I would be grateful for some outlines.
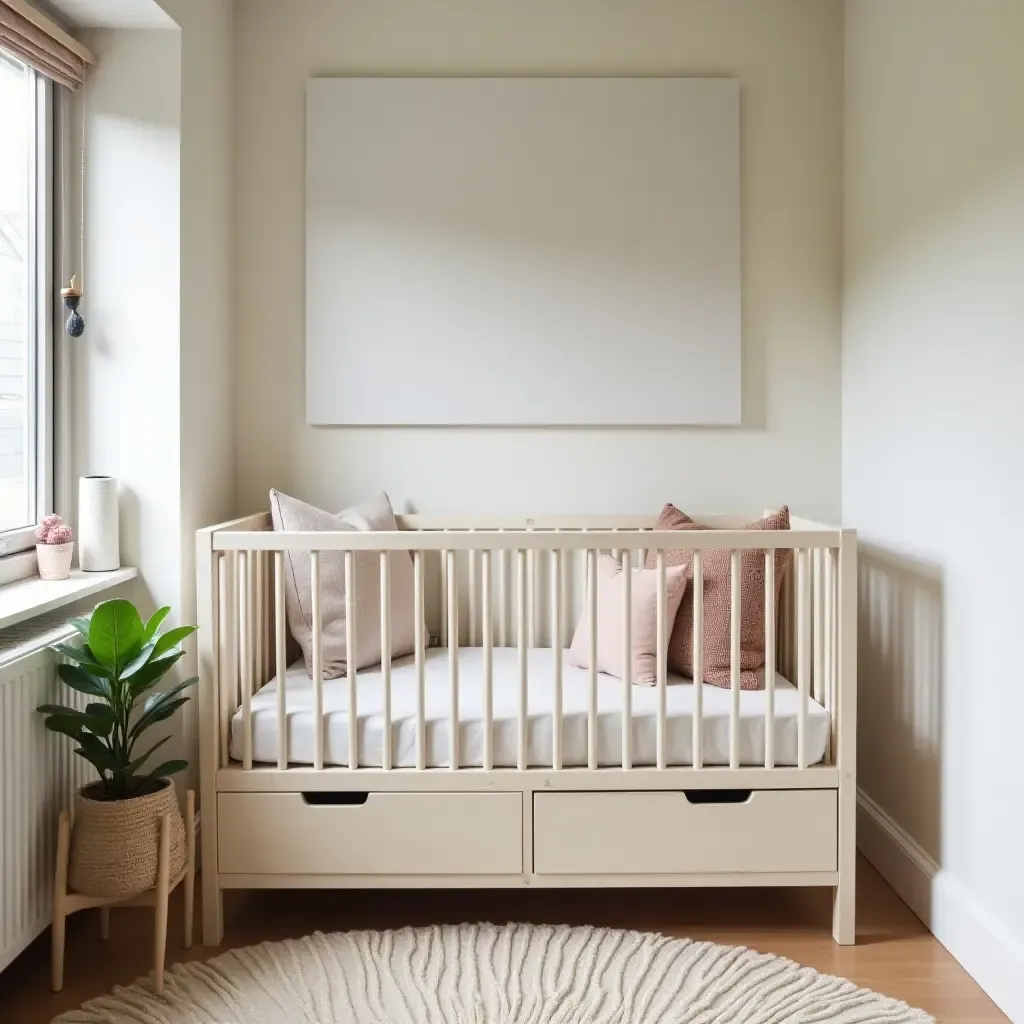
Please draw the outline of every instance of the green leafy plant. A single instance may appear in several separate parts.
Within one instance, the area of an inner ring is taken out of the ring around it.
[[[144,767],[152,754],[168,740],[168,735],[140,754],[139,741],[148,729],[172,716],[189,698],[181,693],[199,680],[194,676],[163,690],[154,689],[184,653],[180,644],[198,628],[194,626],[179,626],[160,634],[158,630],[171,608],[160,608],[145,624],[132,602],[120,599],[101,602],[88,617],[69,620],[85,641],[83,645],[57,644],[51,650],[72,663],[58,665],[59,676],[70,688],[94,698],[83,711],[59,705],[42,705],[36,709],[46,715],[47,729],[70,737],[78,743],[75,753],[93,764],[100,775],[99,798],[117,801],[153,792],[163,786],[163,779],[188,767],[185,760],[169,760],[153,768]]]

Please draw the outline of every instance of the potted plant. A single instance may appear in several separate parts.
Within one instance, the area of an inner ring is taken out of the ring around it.
[[[64,523],[59,515],[52,514],[45,517],[37,527],[35,533],[38,542],[36,546],[39,577],[44,580],[61,580],[69,578],[73,551],[72,529]]]
[[[76,743],[75,753],[95,766],[100,779],[83,787],[76,795],[68,880],[71,889],[88,895],[116,897],[132,895],[152,887],[156,882],[160,819],[167,813],[171,819],[171,878],[178,876],[186,857],[185,831],[170,776],[188,767],[186,760],[169,760],[150,768],[149,759],[171,736],[165,736],[149,747],[140,741],[153,726],[168,719],[189,699],[181,693],[199,680],[195,676],[158,691],[157,686],[184,653],[180,645],[197,627],[185,625],[159,633],[159,628],[171,609],[161,607],[145,624],[132,602],[120,599],[101,602],[89,617],[69,620],[85,641],[81,646],[60,643],[51,649],[67,662],[57,665],[61,681],[90,699],[84,710],[58,705],[44,705],[36,709],[46,715],[46,729],[71,737]]]

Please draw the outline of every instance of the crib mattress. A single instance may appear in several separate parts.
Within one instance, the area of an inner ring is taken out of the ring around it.
[[[553,664],[556,653],[549,649],[528,650],[527,764],[532,767],[552,765]],[[512,647],[493,649],[493,754],[495,767],[516,767],[518,744],[518,651]],[[482,648],[459,648],[459,746],[461,766],[480,767],[483,762],[483,687]],[[431,648],[425,656],[426,765],[446,768],[449,762],[450,692],[448,650]],[[392,666],[392,766],[415,767],[417,682],[414,658],[397,659]],[[589,671],[564,664],[564,651],[563,655],[563,766],[587,765]],[[313,686],[300,660],[289,668],[285,679],[289,762],[313,764]],[[383,730],[381,671],[379,667],[358,672],[359,766],[380,768]],[[692,721],[695,689],[691,680],[670,675],[667,688],[666,755],[668,765],[692,765]],[[597,760],[602,767],[621,764],[622,681],[598,674]],[[324,681],[324,762],[333,765],[348,765],[348,680],[342,678]],[[730,691],[703,683],[703,752],[706,765],[728,765]],[[632,763],[636,766],[656,765],[657,688],[632,687]],[[799,692],[788,680],[777,674],[774,733],[776,765],[797,764]],[[276,763],[278,754],[277,682],[274,678],[251,699],[254,761]],[[764,765],[765,691],[743,691],[740,696],[739,744],[741,765]],[[809,699],[806,740],[809,765],[824,758],[829,730],[829,714],[817,703]],[[242,711],[238,710],[231,721],[230,754],[240,761],[243,749]]]

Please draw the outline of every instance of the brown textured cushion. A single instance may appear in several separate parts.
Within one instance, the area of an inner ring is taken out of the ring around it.
[[[704,634],[703,643],[704,681],[727,688],[731,683],[730,648],[731,609],[731,557],[728,549],[712,549],[702,552]],[[760,689],[764,684],[765,602],[765,550],[752,549],[741,552],[741,689]],[[680,674],[693,675],[693,552],[689,550],[666,550],[666,566],[686,565],[688,582],[670,637],[668,652],[668,670]],[[667,503],[658,519],[656,530],[707,530],[673,505]],[[747,530],[787,530],[791,527],[788,506],[748,526]],[[783,575],[792,558],[791,549],[775,549],[775,586],[776,606]],[[648,568],[655,566],[655,552],[650,552],[647,561]]]

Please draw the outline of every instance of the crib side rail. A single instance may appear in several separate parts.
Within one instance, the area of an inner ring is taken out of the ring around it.
[[[199,532],[199,602],[204,624],[201,659],[204,772],[230,763],[232,719],[241,709],[241,762],[244,770],[253,768],[252,695],[272,677],[285,675],[290,645],[285,612],[284,569],[287,557],[309,557],[313,587],[312,644],[314,739],[313,768],[324,769],[324,692],[320,580],[323,555],[337,551],[343,560],[348,609],[356,607],[355,558],[373,557],[378,563],[382,655],[390,651],[389,593],[392,557],[409,551],[414,562],[417,682],[416,769],[455,770],[465,766],[459,750],[459,644],[483,648],[484,681],[483,770],[494,769],[493,650],[513,646],[518,653],[517,769],[528,769],[527,736],[528,650],[535,646],[566,647],[579,613],[589,616],[593,652],[597,634],[596,562],[599,551],[611,551],[628,567],[639,567],[649,556],[657,574],[657,680],[656,765],[669,768],[666,746],[667,647],[673,624],[666,619],[665,552],[681,547],[680,533],[643,527],[600,529],[556,526],[460,530],[448,526],[383,533],[269,532],[265,515]],[[703,562],[707,550],[731,550],[729,768],[740,769],[740,636],[741,552],[764,551],[766,705],[763,768],[776,768],[774,668],[796,683],[799,693],[797,769],[808,768],[808,709],[811,696],[830,713],[830,729],[825,764],[852,767],[855,740],[856,544],[854,533],[800,521],[796,530],[773,532],[718,528],[686,533],[685,547],[693,552],[694,667],[697,678],[703,674]],[[448,765],[427,769],[424,649],[427,634],[448,648],[450,693]],[[348,615],[348,769],[361,769],[356,618]],[[556,658],[552,676],[552,740],[549,770],[563,770],[561,660]],[[393,768],[390,659],[382,656],[383,719],[379,768]],[[632,768],[632,686],[627,663],[622,692],[621,770]],[[597,669],[590,668],[587,719],[587,768],[597,769]],[[705,769],[702,686],[694,690],[692,772]],[[792,563],[776,600],[774,551],[792,548]],[[292,765],[287,728],[278,728],[277,769]],[[287,722],[287,687],[277,688],[277,723]],[[574,588],[579,610],[569,604],[569,568],[584,582]],[[624,648],[629,649],[631,622],[625,613],[620,626]],[[433,602],[435,631],[426,625],[430,593],[441,599]],[[403,526],[428,526],[409,517]]]

